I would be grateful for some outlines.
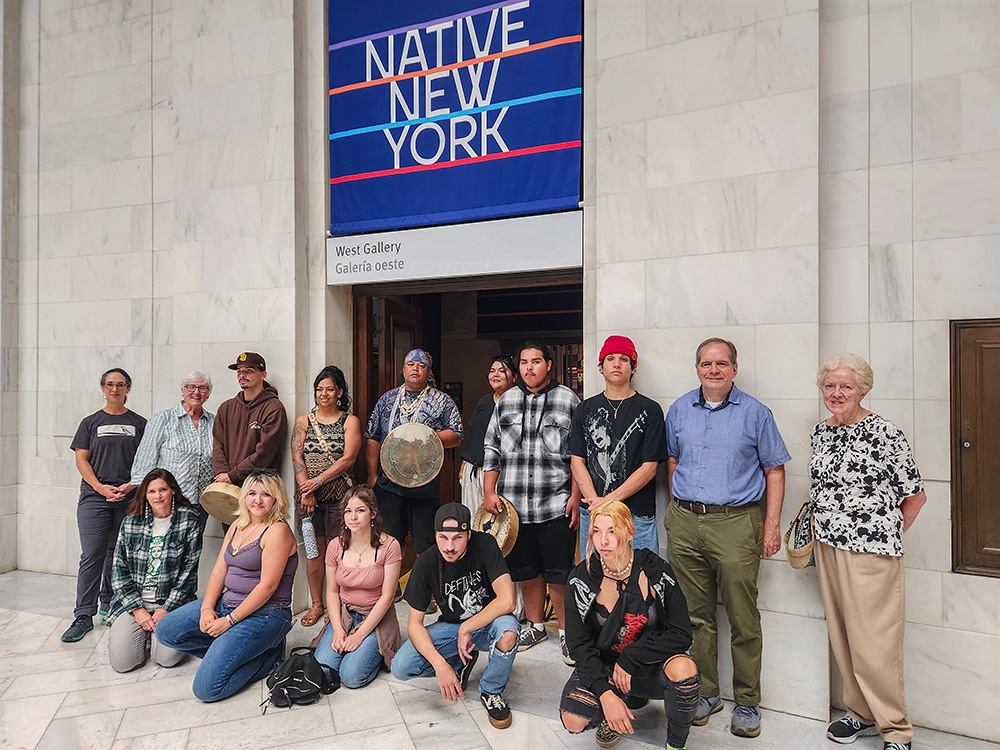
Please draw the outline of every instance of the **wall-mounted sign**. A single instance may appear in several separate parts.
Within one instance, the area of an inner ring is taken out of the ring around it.
[[[569,268],[582,267],[582,211],[446,226],[327,238],[327,284],[332,285],[357,284]]]
[[[582,121],[582,0],[418,0],[329,0],[329,91],[331,235],[425,226],[571,209],[579,206]]]

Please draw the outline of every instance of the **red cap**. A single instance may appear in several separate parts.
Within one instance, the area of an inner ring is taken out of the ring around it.
[[[624,354],[632,361],[633,370],[637,364],[638,356],[634,343],[627,336],[614,335],[607,338],[600,352],[599,359],[599,365],[610,354]]]

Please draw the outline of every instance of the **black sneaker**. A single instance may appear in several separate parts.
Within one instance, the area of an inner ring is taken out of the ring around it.
[[[610,748],[617,744],[620,734],[609,727],[607,720],[602,720],[598,725],[596,731],[596,741],[598,746],[602,748]]]
[[[576,662],[571,655],[564,635],[560,637],[560,645],[563,662],[569,666],[575,666]]]
[[[459,678],[461,687],[463,693],[466,691],[472,670],[479,657],[479,653],[477,650],[473,650],[471,656],[467,662],[463,664],[457,674]]]
[[[93,629],[93,617],[90,615],[81,615],[76,617],[70,627],[61,635],[61,642],[71,643],[80,641],[85,635]]]
[[[512,721],[511,712],[502,695],[498,694],[481,693],[481,703],[486,708],[489,720],[492,726],[497,729],[504,729],[509,727]]]
[[[827,733],[827,737],[831,740],[838,743],[843,744],[853,743],[858,737],[867,736],[873,736],[879,734],[874,724],[864,724],[848,715],[829,725]]]

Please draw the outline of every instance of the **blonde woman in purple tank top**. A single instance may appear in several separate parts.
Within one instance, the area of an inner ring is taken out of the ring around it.
[[[298,564],[297,545],[286,520],[289,510],[288,497],[281,478],[271,469],[249,474],[241,489],[238,518],[228,531],[209,580],[204,598],[190,603],[164,616],[154,632],[161,644],[203,659],[193,682],[194,695],[206,703],[228,698],[251,682],[262,679],[284,657],[286,636],[292,627],[291,600],[292,581]]]
[[[401,636],[393,601],[399,578],[402,557],[398,540],[382,532],[382,522],[373,490],[365,485],[356,485],[346,495],[343,506],[343,532],[328,545],[326,558],[327,606],[331,616],[315,652],[316,659],[328,670],[338,671],[342,685],[349,688],[361,687],[372,681],[383,664],[388,671],[392,659],[401,644]]]

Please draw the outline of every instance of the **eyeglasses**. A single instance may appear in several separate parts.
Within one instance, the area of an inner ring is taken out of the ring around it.
[[[205,385],[194,385],[191,384],[184,386],[184,390],[190,393],[198,392],[203,393],[209,393],[211,389]]]
[[[249,477],[263,476],[266,477],[274,477],[278,476],[278,472],[273,469],[267,468],[265,469],[257,469],[251,470],[248,474]]]
[[[106,382],[102,384],[102,387],[110,389],[116,388],[121,389],[127,388],[129,386],[124,382]]]

